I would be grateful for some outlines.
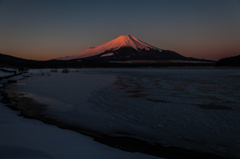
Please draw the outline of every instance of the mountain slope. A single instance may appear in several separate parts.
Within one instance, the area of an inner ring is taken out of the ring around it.
[[[163,50],[148,44],[139,40],[133,36],[129,35],[122,35],[117,38],[102,45],[96,47],[92,47],[88,49],[76,54],[71,56],[62,57],[55,59],[58,60],[63,60],[84,59],[91,59],[103,61],[107,61],[126,60],[184,60],[187,58],[175,52],[171,51]]]

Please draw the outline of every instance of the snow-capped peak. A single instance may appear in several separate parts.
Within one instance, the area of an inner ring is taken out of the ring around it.
[[[117,38],[109,42],[109,44],[113,46],[114,47],[119,47],[117,48],[128,46],[126,47],[131,47],[137,50],[138,50],[141,49],[139,50],[146,49],[146,50],[153,49],[158,49],[154,47],[139,40],[133,36],[131,35],[122,35]]]
[[[72,56],[69,56],[57,58],[57,60],[69,60],[73,59],[82,58],[93,56],[104,52],[108,50],[114,51],[120,48],[125,47],[131,47],[137,50],[151,50],[149,49],[157,50],[161,52],[162,50],[158,48],[154,47],[139,40],[133,36],[131,35],[122,35],[117,38],[110,41],[102,45],[95,47],[91,47],[88,49],[76,54]]]

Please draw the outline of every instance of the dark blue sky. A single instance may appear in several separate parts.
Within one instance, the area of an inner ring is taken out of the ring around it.
[[[191,57],[211,59],[217,60],[224,57],[233,56],[240,54],[240,0],[149,0],[131,0],[113,1],[107,0],[95,1],[91,0],[81,2],[76,0],[0,0],[0,53],[31,59],[45,60],[61,56],[72,55],[82,51],[92,46],[97,46],[116,38],[121,35],[126,34],[132,35],[141,40],[154,46],[161,48],[175,51],[185,56]]]

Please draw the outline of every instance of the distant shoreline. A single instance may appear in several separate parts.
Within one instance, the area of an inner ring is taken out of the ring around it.
[[[9,55],[1,54],[0,52],[0,67],[23,67],[35,69],[54,68],[148,68],[181,67],[215,67],[216,61],[202,60],[201,59],[195,60],[191,59],[187,60],[137,60],[110,61],[99,60],[91,59],[86,59],[66,60],[68,61],[60,60],[50,60],[44,61],[30,60],[14,57]]]

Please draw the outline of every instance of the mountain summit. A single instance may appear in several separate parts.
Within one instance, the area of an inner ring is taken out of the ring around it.
[[[88,49],[76,54],[71,56],[62,57],[55,59],[58,60],[64,60],[83,59],[95,60],[106,61],[116,61],[137,60],[184,60],[185,57],[179,54],[172,51],[163,50],[145,43],[131,35],[121,35],[119,37],[99,46],[95,47],[91,47]]]

